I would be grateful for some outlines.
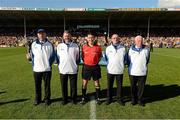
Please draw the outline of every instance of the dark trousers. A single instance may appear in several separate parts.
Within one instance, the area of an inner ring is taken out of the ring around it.
[[[113,87],[114,79],[116,78],[117,89],[116,93],[117,97],[117,101],[118,100],[122,101],[122,95],[123,97],[122,93],[123,93],[122,89],[123,75],[124,74],[120,74],[114,75],[116,74],[111,74],[107,73],[107,100],[111,101],[112,99]]]
[[[68,98],[68,77],[70,81],[70,89],[71,99],[74,101],[76,101],[77,97],[77,74],[60,74],[60,78],[61,82],[62,93],[63,101],[67,102]]]
[[[131,98],[132,102],[138,102],[136,101],[141,102],[142,102],[143,98],[143,95],[145,86],[146,78],[148,76],[131,76],[130,74],[129,79],[130,77],[131,91]]]
[[[41,102],[41,90],[42,78],[44,81],[44,85],[45,93],[44,100],[50,100],[51,93],[50,88],[50,83],[52,72],[50,71],[46,71],[48,72],[34,72],[35,87],[35,101],[40,102]]]

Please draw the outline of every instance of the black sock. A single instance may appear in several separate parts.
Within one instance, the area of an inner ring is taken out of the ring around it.
[[[100,98],[100,88],[96,88],[96,99]]]
[[[82,88],[82,97],[85,98],[86,96],[86,91],[87,89]]]

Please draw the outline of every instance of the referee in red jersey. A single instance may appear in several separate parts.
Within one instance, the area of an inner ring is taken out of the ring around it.
[[[99,80],[101,77],[101,69],[99,65],[98,64],[101,58],[102,54],[102,50],[100,46],[96,44],[98,43],[96,42],[95,41],[95,36],[92,34],[88,34],[87,37],[87,45],[84,45],[82,48],[82,57],[84,64],[82,70],[82,80],[83,78],[82,85],[82,99],[81,104],[85,104],[87,100],[86,97],[86,93],[88,81],[91,80],[91,77],[94,81],[94,83],[96,91],[96,102],[97,104],[101,104],[100,99],[100,85]]]

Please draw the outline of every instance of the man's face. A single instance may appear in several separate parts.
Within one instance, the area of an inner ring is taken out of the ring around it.
[[[64,38],[65,42],[69,42],[71,39],[71,35],[68,33],[64,33],[63,36],[63,40]]]
[[[44,32],[39,32],[38,34],[37,32],[38,39],[41,40],[45,40],[46,36],[46,33]]]
[[[142,46],[143,38],[141,36],[137,36],[136,38],[135,36],[135,41],[134,41],[136,46],[141,47]]]
[[[87,41],[89,44],[93,44],[95,39],[96,38],[92,35],[88,35],[87,37]]]
[[[120,40],[118,35],[117,34],[113,34],[115,35],[112,35],[111,40],[113,44],[115,44],[119,43]]]

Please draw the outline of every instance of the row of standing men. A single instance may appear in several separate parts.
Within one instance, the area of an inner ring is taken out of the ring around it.
[[[61,104],[64,105],[68,103],[68,79],[70,82],[70,94],[72,103],[75,104],[77,103],[77,83],[78,65],[80,62],[80,49],[78,45],[71,40],[71,34],[67,31],[64,32],[63,37],[63,42],[59,44],[55,50],[52,44],[46,37],[46,31],[43,29],[39,29],[37,32],[37,39],[32,43],[30,52],[32,61],[34,79],[35,81],[35,98],[34,105],[38,105],[42,102],[41,97],[41,84],[44,79],[44,84],[45,92],[44,101],[46,105],[50,105],[51,101],[50,99],[51,93],[50,83],[51,79],[52,71],[52,65],[55,59],[57,60],[59,70],[63,100],[62,100]],[[144,106],[143,97],[144,90],[147,74],[147,66],[150,57],[149,48],[143,45],[143,40],[142,36],[136,36],[133,44],[126,53],[125,47],[120,44],[120,39],[117,33],[111,36],[111,45],[108,46],[105,51],[105,57],[107,61],[107,98],[106,103],[107,105],[111,104],[112,100],[113,86],[114,81],[116,78],[117,88],[116,95],[118,103],[123,106],[125,105],[123,98],[123,92],[122,90],[124,67],[126,63],[128,66],[128,70],[131,88],[131,104],[134,105],[138,103],[139,105]],[[102,50],[100,46],[96,44],[94,35],[91,33],[87,35],[87,45],[82,46],[82,54],[81,56],[83,61],[82,76],[82,97],[81,104],[85,104],[87,101],[87,94],[86,94],[88,82],[93,79],[96,93],[95,96],[97,105],[102,103],[100,99],[101,95],[100,83],[101,75],[101,69],[98,64],[102,56]]]

